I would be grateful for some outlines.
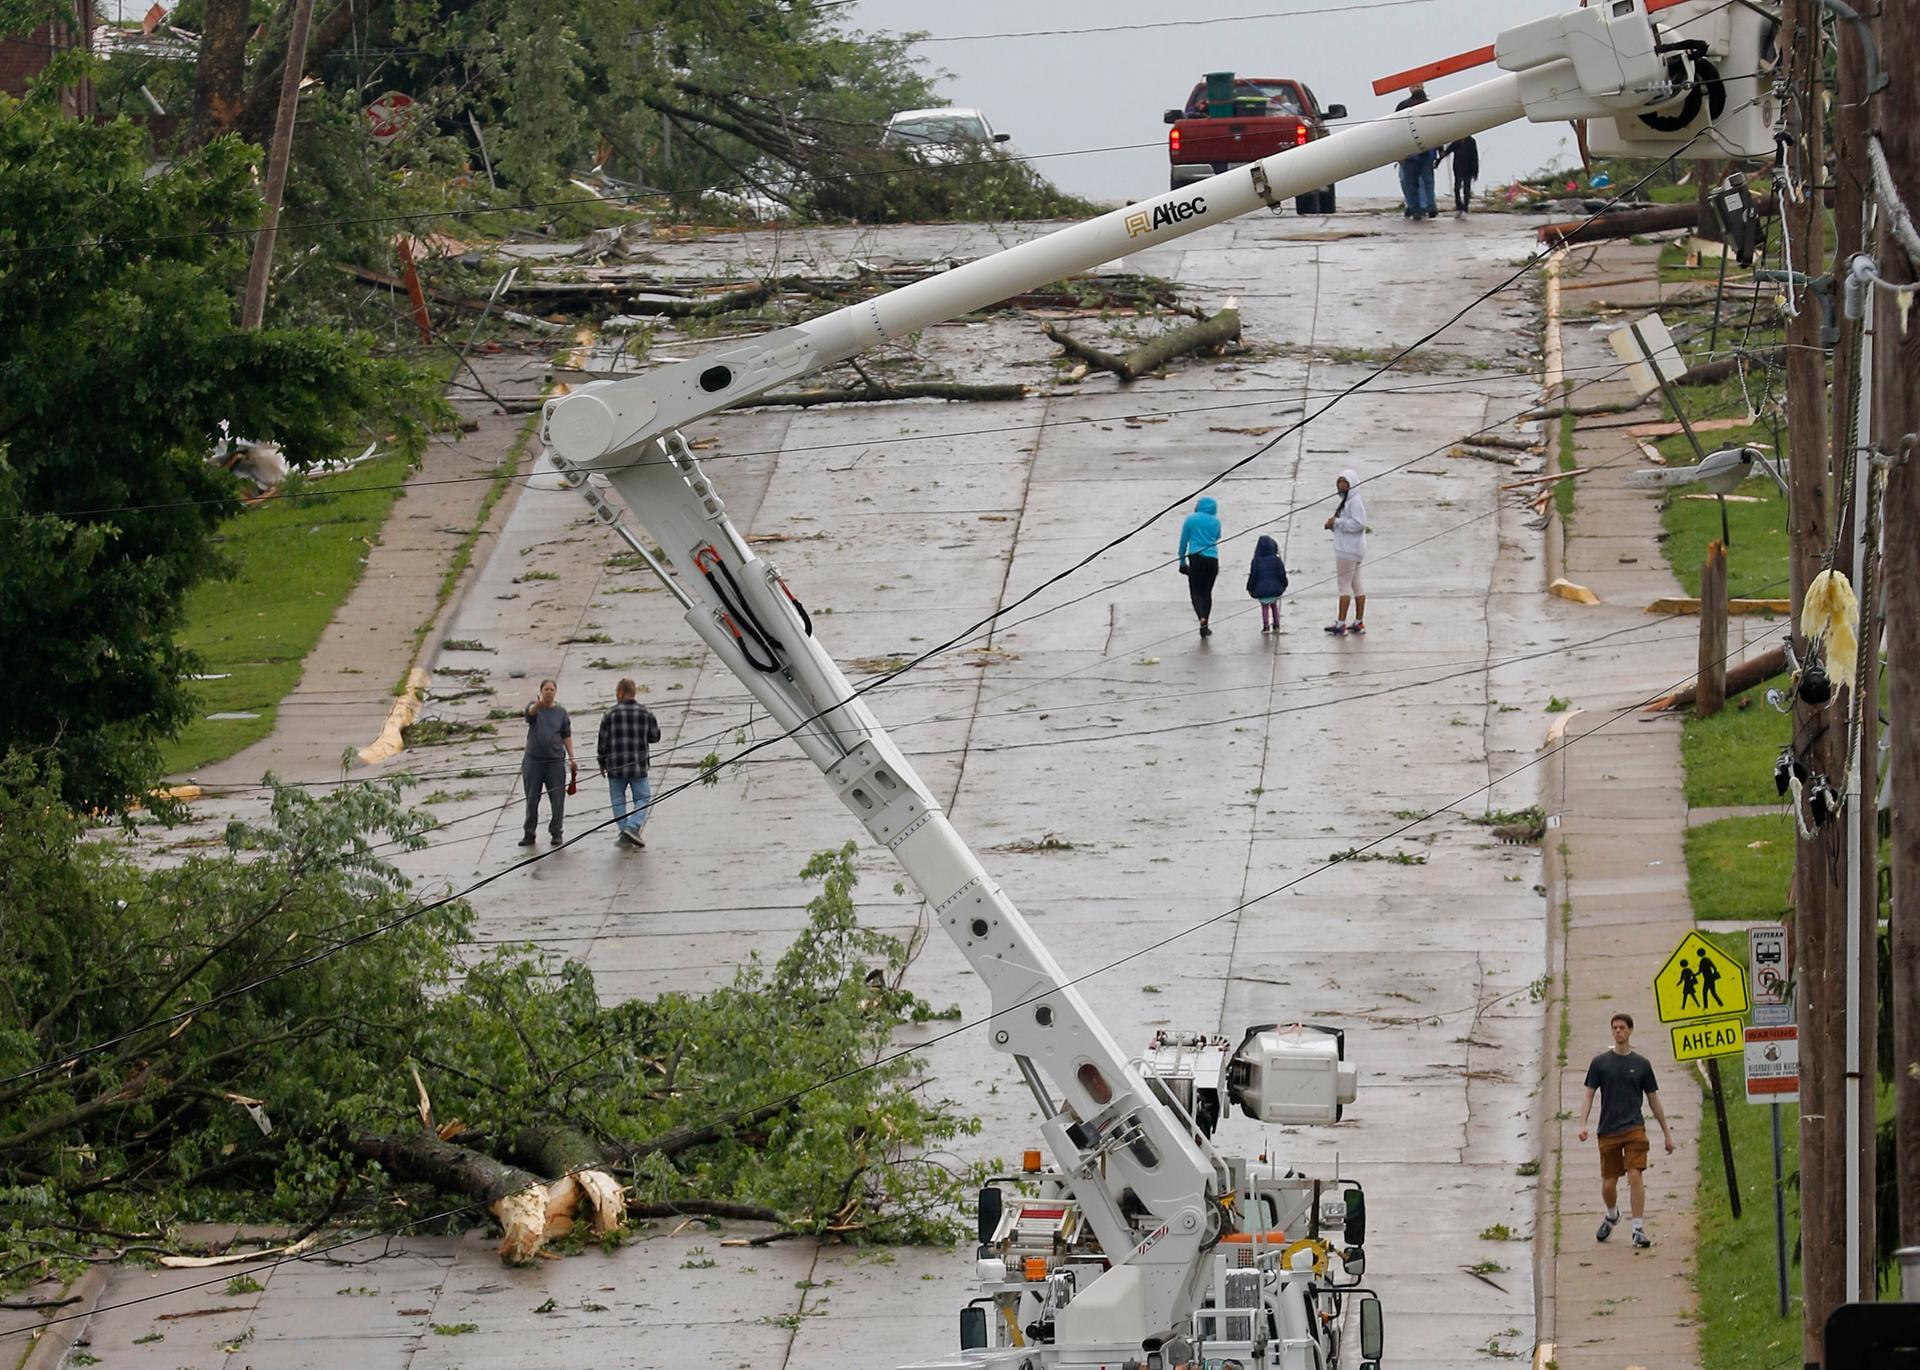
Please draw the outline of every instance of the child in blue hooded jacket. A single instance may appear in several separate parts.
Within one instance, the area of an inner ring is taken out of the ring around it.
[[[1252,559],[1247,584],[1247,593],[1262,605],[1262,633],[1278,632],[1278,602],[1288,586],[1288,576],[1276,542],[1271,536],[1263,535],[1258,539]]]
[[[1219,571],[1218,548],[1222,530],[1215,499],[1203,496],[1183,522],[1178,551],[1180,573],[1188,577],[1190,600],[1199,623],[1199,633],[1203,638],[1212,635],[1209,624],[1213,589]]]

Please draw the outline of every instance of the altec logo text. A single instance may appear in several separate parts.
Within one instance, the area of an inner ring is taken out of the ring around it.
[[[1205,196],[1196,196],[1186,201],[1158,204],[1150,213],[1139,211],[1127,216],[1124,222],[1129,237],[1136,237],[1206,213]]]

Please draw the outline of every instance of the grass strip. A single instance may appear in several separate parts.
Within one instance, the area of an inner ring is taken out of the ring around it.
[[[189,595],[180,642],[199,656],[204,674],[222,677],[196,683],[202,713],[162,750],[166,772],[176,776],[231,756],[272,733],[280,703],[298,682],[303,662],[357,582],[409,468],[405,456],[391,454],[353,468],[343,484],[361,488],[330,494],[323,479],[237,514],[223,524],[215,543],[232,570],[228,577],[204,582]],[[216,712],[247,716],[215,719]]]
[[[1786,915],[1795,850],[1793,820],[1782,813],[1762,816],[1728,818],[1689,828],[1685,837],[1689,897],[1696,920],[1774,920]]]
[[[1711,1096],[1698,1071],[1687,1072],[1699,1085],[1699,1173],[1696,1201],[1698,1259],[1695,1280],[1699,1300],[1701,1364],[1720,1370],[1775,1370],[1784,1363],[1799,1364],[1801,1306],[1799,1261],[1798,1114],[1795,1104],[1781,1105],[1786,1242],[1789,1264],[1788,1316],[1779,1317],[1769,1106],[1746,1103],[1741,1056],[1721,1057],[1720,1070],[1742,1210],[1739,1220],[1732,1217]],[[1748,956],[1744,934],[1708,934],[1708,940],[1744,966]]]
[[[1576,469],[1576,416],[1569,412],[1563,412],[1560,417],[1559,447],[1559,469],[1564,472]],[[1563,526],[1570,525],[1573,510],[1575,480],[1563,479],[1554,484],[1554,501],[1557,514]]]
[[[1773,766],[1781,748],[1791,739],[1791,718],[1766,705],[1763,687],[1734,698],[1720,714],[1705,720],[1690,718],[1683,724],[1682,743],[1686,799],[1690,808],[1779,803],[1779,797],[1773,779]]]

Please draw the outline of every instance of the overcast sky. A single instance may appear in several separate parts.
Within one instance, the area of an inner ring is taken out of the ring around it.
[[[1369,83],[1378,77],[1490,43],[1502,27],[1574,6],[1573,0],[1173,0],[859,0],[849,8],[851,26],[870,31],[924,31],[929,40],[918,49],[930,69],[946,71],[939,91],[952,104],[976,107],[1025,154],[1082,153],[1042,157],[1035,164],[1064,189],[1099,199],[1139,198],[1167,189],[1164,109],[1180,104],[1202,73],[1219,70],[1302,79],[1324,103],[1343,103],[1356,119],[1389,111],[1401,96],[1373,97]],[[1506,180],[1573,157],[1568,126],[1519,124],[1479,135],[1483,183]],[[1397,195],[1395,173],[1389,168],[1341,184],[1354,194]],[[1433,94],[1460,89],[1496,74],[1489,67],[1433,83]],[[1041,35],[1034,30],[1087,28],[1107,32]],[[956,36],[983,34],[1007,35],[958,41]],[[1082,150],[1142,144],[1096,154]]]

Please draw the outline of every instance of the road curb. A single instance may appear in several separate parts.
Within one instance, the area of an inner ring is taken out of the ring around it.
[[[89,1322],[106,1282],[106,1272],[104,1266],[95,1265],[89,1267],[65,1292],[78,1297],[80,1302],[57,1311],[60,1320],[34,1333],[35,1340],[15,1370],[56,1370],[79,1339]]]

